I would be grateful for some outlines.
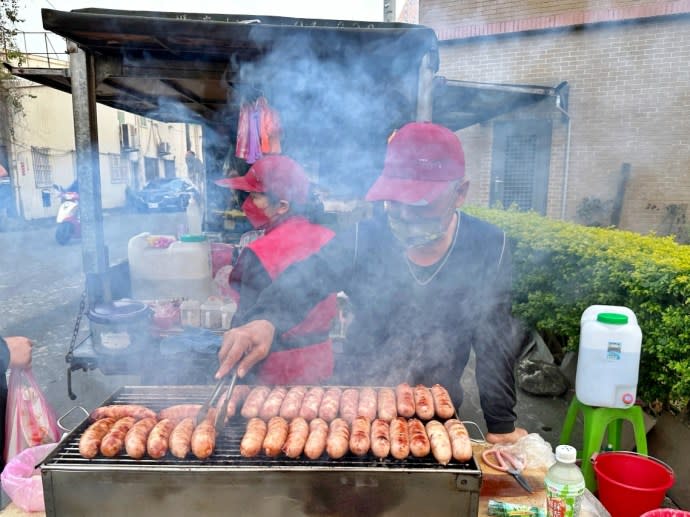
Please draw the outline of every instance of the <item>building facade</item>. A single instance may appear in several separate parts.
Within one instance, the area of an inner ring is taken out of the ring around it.
[[[603,225],[614,224],[624,229],[644,233],[673,234],[686,243],[690,235],[686,220],[690,190],[690,0],[665,1],[643,0],[562,1],[464,0],[418,0],[419,20],[411,20],[434,28],[440,40],[440,74],[450,79],[490,83],[565,86],[564,104],[556,107],[536,104],[458,132],[467,149],[468,171],[473,185],[470,202],[484,204],[517,202],[521,209],[544,205],[543,213],[551,217]],[[413,6],[402,12],[415,13]]]
[[[53,183],[67,188],[76,178],[76,159],[73,116],[71,95],[52,88],[19,78],[10,80],[14,96],[20,100],[22,108],[17,112],[6,110],[8,121],[0,143],[3,165],[11,175],[12,201],[4,200],[3,215],[17,216],[28,220],[55,217],[60,203],[52,190]],[[126,201],[125,192],[128,187],[137,190],[156,177],[189,177],[184,155],[189,147],[198,157],[202,157],[202,135],[200,126],[164,123],[100,105],[97,110],[102,204],[104,209],[123,207]],[[41,68],[69,68],[69,63],[63,59],[36,54],[25,54],[22,66]]]

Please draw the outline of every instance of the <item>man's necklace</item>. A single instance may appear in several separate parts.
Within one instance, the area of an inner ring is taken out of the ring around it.
[[[418,284],[424,286],[430,283],[446,264],[453,250],[456,243],[458,234],[459,232],[461,213],[457,211],[458,217],[456,227],[451,244],[436,268],[430,276],[424,279],[420,279],[414,271],[415,268],[406,253],[405,255],[406,261],[409,272]]]

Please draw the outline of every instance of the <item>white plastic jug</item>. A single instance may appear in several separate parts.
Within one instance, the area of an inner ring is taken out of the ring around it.
[[[587,308],[582,315],[576,379],[576,395],[579,401],[585,404],[598,407],[625,408],[632,406],[636,399],[636,392],[638,380],[642,334],[635,315],[629,308],[618,306],[594,305]]]
[[[149,243],[149,233],[143,233],[131,238],[128,244],[128,255],[133,298],[140,300],[171,299],[183,298],[205,300],[212,292],[210,244],[203,235],[184,235],[166,248],[151,247]]]

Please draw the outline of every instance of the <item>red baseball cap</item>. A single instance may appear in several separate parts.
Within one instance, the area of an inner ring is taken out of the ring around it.
[[[280,155],[272,155],[257,160],[244,176],[222,179],[215,182],[219,186],[228,187],[238,190],[271,194],[279,199],[302,204],[307,203],[309,188],[309,179],[303,169],[297,162],[286,156]]]
[[[448,186],[450,182],[464,179],[465,169],[464,153],[459,138],[450,130],[442,126],[429,122],[415,122],[407,124],[395,132],[389,140],[382,174],[372,186],[364,198],[368,201],[378,201],[382,200],[395,201],[407,204],[415,204],[434,201]]]

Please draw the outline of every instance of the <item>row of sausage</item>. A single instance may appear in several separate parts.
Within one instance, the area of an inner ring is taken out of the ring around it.
[[[308,422],[305,418],[299,416],[290,421],[280,416],[272,417],[267,423],[258,416],[250,419],[240,445],[240,454],[245,457],[253,457],[262,453],[270,457],[276,457],[282,453],[289,458],[297,458],[303,455],[312,460],[320,458],[325,452],[330,459],[340,459],[349,452],[356,456],[371,454],[380,459],[390,456],[401,461],[411,456],[421,458],[432,454],[439,463],[445,465],[453,458],[461,462],[467,462],[472,456],[471,442],[464,424],[456,419],[449,419],[442,423],[436,420],[430,420],[425,423],[416,418],[395,417],[389,422],[381,418],[371,419],[361,415],[355,417],[350,425],[344,418],[335,418],[329,423],[318,417]]]
[[[412,387],[407,384],[401,384],[394,388],[379,388],[363,387],[341,388],[337,387],[323,388],[318,386],[309,388],[298,386],[292,388],[257,386],[249,393],[241,409],[241,415],[247,419],[257,417],[267,422],[273,417],[279,416],[289,421],[299,416],[309,422],[317,417],[329,423],[339,416],[350,425],[357,416],[365,416],[372,421],[377,418],[389,422],[398,416],[410,418],[415,416],[421,420],[427,421],[436,417],[443,420],[451,418],[455,415],[455,409],[448,392],[443,386],[436,384],[430,388],[420,385]]]
[[[154,459],[163,458],[169,451],[174,456],[181,459],[186,458],[191,451],[198,459],[207,459],[215,449],[216,433],[214,424],[215,410],[209,412],[208,418],[197,425],[195,417],[187,417],[178,421],[170,418],[158,420],[155,416],[146,416],[138,420],[133,416],[127,416],[117,419],[110,416],[98,419],[87,428],[80,438],[79,451],[84,458],[91,459],[97,456],[99,452],[107,458],[116,456],[124,450],[132,459],[140,459],[147,455]],[[108,406],[113,409],[118,406]]]

